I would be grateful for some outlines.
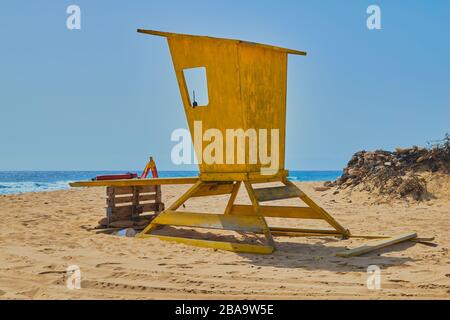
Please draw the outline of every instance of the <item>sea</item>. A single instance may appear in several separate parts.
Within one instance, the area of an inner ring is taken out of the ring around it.
[[[31,192],[36,192],[60,190],[70,189],[69,182],[89,180],[99,175],[112,174],[121,174],[129,172],[136,172],[140,175],[140,171],[134,170],[124,171],[0,171],[0,195],[11,194],[17,194]],[[342,171],[289,171],[289,179],[295,181],[321,181],[334,180],[342,174]],[[158,171],[160,177],[189,177],[198,175],[198,171]]]

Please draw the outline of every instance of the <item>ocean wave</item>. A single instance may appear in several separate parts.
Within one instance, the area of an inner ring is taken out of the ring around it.
[[[0,194],[16,194],[30,192],[38,192],[47,191],[62,190],[70,188],[69,187],[68,183],[72,181],[41,182],[23,181],[21,182],[0,182]]]

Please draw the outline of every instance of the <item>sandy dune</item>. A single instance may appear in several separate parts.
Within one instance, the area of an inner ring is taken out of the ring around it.
[[[238,254],[165,242],[155,239],[135,239],[95,233],[90,230],[104,214],[104,190],[100,188],[0,196],[0,299],[223,299],[261,299],[265,298],[312,299],[349,299],[450,298],[450,202],[436,200],[412,205],[407,203],[369,205],[364,199],[333,195],[331,191],[317,192],[312,189],[317,183],[299,183],[300,187],[354,233],[372,233],[393,234],[415,230],[421,236],[435,236],[434,246],[408,242],[360,257],[338,258],[333,255],[344,248],[363,244],[364,240],[354,239],[341,241],[335,238],[300,238],[276,237],[277,251],[271,255]],[[215,212],[225,205],[225,197],[218,197],[188,202],[185,210],[200,210]],[[82,281],[80,290],[71,290],[66,288],[66,267],[77,264],[81,269]],[[369,290],[366,285],[367,276],[366,267],[375,264],[382,269],[381,290]],[[163,186],[163,200],[168,203],[181,194],[188,186]],[[310,226],[303,221],[270,221],[272,225]],[[242,189],[237,201],[248,204]]]

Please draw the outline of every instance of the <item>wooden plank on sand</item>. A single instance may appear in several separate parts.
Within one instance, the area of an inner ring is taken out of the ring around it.
[[[382,248],[395,244],[408,240],[412,239],[417,238],[417,233],[405,233],[407,234],[402,234],[385,239],[380,240],[368,243],[358,247],[337,253],[336,256],[343,257],[349,257],[356,256],[376,250]]]

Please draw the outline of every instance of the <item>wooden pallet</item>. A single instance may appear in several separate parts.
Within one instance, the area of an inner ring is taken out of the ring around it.
[[[150,213],[157,214],[164,210],[164,203],[162,202],[161,185],[149,185],[146,186],[107,187],[106,190],[107,197],[106,202],[106,221],[105,226],[110,227],[112,223],[119,221],[138,221],[143,214]]]

